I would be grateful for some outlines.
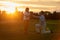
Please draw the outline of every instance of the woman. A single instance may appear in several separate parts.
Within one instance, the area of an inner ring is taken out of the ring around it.
[[[30,17],[29,8],[26,8],[24,14],[23,12],[24,18],[23,16],[24,24],[24,32],[27,33],[28,31],[29,23]]]

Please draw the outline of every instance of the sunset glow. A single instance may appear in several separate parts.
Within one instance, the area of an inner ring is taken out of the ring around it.
[[[5,10],[8,14],[10,13],[14,13],[15,12],[15,8],[20,5],[15,3],[9,2],[0,1],[1,4],[0,5],[4,5],[0,7],[1,10]]]
[[[44,10],[49,11],[56,11],[54,10],[58,11],[57,10],[59,11],[60,10],[59,6],[58,2],[59,4],[59,0],[12,0],[14,1],[10,0],[12,1],[4,0],[3,1],[1,0],[0,3],[0,10],[4,10],[8,12],[6,13],[13,13],[14,12],[16,7],[18,8],[18,11],[25,11],[23,10],[27,7],[29,7],[31,11],[38,12],[41,10],[43,10],[46,11]]]

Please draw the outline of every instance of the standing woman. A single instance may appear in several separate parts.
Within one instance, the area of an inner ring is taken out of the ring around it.
[[[23,16],[24,24],[24,33],[28,33],[28,30],[30,18],[29,8],[26,8],[24,14],[23,12],[24,18]]]

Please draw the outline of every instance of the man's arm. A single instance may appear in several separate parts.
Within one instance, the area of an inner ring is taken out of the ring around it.
[[[33,15],[34,18],[39,18],[39,16],[37,16]]]

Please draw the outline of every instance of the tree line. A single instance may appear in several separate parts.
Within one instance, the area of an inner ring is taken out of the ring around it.
[[[59,20],[60,20],[60,12],[53,11],[52,13],[48,11],[43,11],[45,14],[45,18],[48,19]],[[39,16],[39,13],[33,13],[31,10],[31,14],[38,16]],[[32,15],[31,18],[33,18]],[[40,12],[41,12],[41,11],[40,10]]]
[[[48,11],[43,11],[45,14],[45,18],[48,19],[59,20],[60,20],[60,12],[53,11],[52,13]],[[33,19],[37,19],[32,16],[34,15],[39,16],[39,12],[37,13],[36,13],[32,11],[30,11],[30,15],[31,13],[30,18]],[[23,12],[17,11],[19,12],[16,12],[15,11],[16,15],[18,15],[18,17],[16,17],[22,19],[23,17]],[[5,15],[6,17],[6,11],[2,11],[2,13],[0,10],[0,21],[2,17],[3,19],[4,17]],[[41,12],[41,11],[40,10],[40,12]]]

